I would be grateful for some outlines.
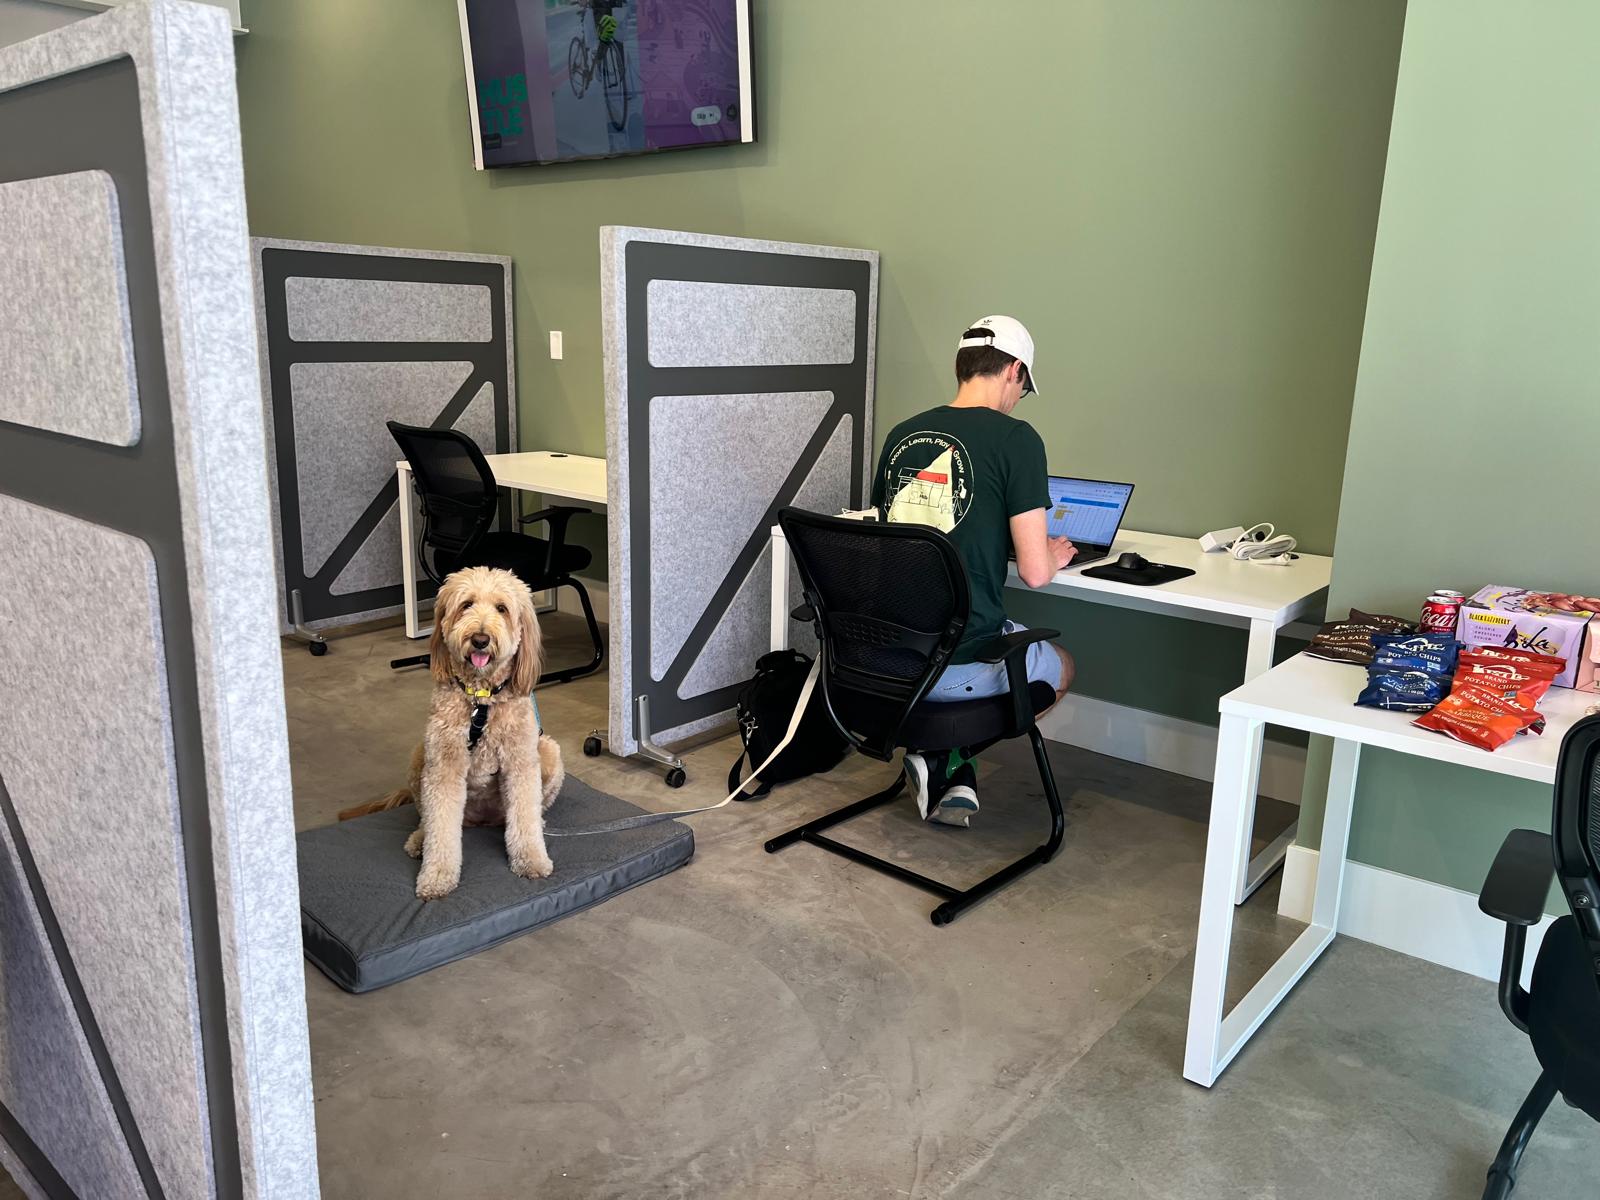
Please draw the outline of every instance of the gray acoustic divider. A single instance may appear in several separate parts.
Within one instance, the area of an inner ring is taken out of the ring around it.
[[[623,227],[604,227],[601,236],[609,497],[610,745],[615,754],[654,753],[651,741],[680,739],[723,723],[770,638],[770,526],[788,504],[828,513],[863,505],[871,444],[878,266],[877,252]]]
[[[145,0],[0,50],[0,1138],[0,1162],[34,1200],[310,1198],[318,1194],[286,730],[230,23],[223,9],[168,0]]]
[[[280,570],[282,627],[332,628],[402,611],[402,570],[395,462],[401,457],[384,421],[461,429],[488,455],[516,449],[510,258],[267,239],[253,239],[263,385],[268,404]],[[418,595],[431,597],[433,586],[423,578]]]

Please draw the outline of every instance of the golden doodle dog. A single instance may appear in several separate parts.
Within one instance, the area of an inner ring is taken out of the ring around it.
[[[565,776],[558,744],[540,731],[530,696],[538,678],[543,648],[531,590],[510,571],[474,566],[447,576],[435,600],[435,626],[430,645],[431,670],[435,683],[424,741],[412,752],[408,785],[375,802],[340,813],[340,820],[415,802],[420,812],[419,828],[408,839],[405,852],[422,860],[415,893],[420,900],[448,896],[460,882],[463,826],[504,826],[510,869],[527,878],[546,878],[554,869],[544,841],[543,814],[555,800]]]

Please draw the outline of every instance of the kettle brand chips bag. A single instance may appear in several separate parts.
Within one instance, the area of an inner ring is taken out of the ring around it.
[[[1480,688],[1468,685],[1456,687],[1436,708],[1412,722],[1418,727],[1443,733],[1459,741],[1492,751],[1526,730],[1542,734],[1545,718],[1536,711]]]
[[[1423,714],[1435,707],[1451,690],[1451,681],[1448,676],[1421,670],[1397,670],[1374,667],[1369,670],[1368,684],[1357,697],[1356,705]]]
[[[1376,634],[1371,638],[1374,651],[1371,667],[1421,671],[1449,675],[1455,670],[1459,647],[1452,634],[1445,632],[1432,632],[1407,635]]]
[[[1373,660],[1373,638],[1377,635],[1409,634],[1416,631],[1415,624],[1398,617],[1381,614],[1369,614],[1352,608],[1346,620],[1329,622],[1323,625],[1304,653],[1314,657],[1366,665]]]

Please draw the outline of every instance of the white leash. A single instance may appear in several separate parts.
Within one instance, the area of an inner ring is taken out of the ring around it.
[[[762,763],[754,769],[746,780],[716,804],[685,810],[643,814],[585,827],[569,829],[545,827],[545,836],[577,836],[612,832],[639,827],[720,809],[730,803],[759,782],[760,772],[770,765],[791,742],[799,728],[820,673],[822,657],[819,653],[805,681],[788,728],[779,743]]]

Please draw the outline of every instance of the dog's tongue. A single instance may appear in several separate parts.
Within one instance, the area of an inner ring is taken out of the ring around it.
[[[478,669],[484,668],[490,662],[490,654],[484,651],[473,651],[470,656],[471,661],[473,666]]]

